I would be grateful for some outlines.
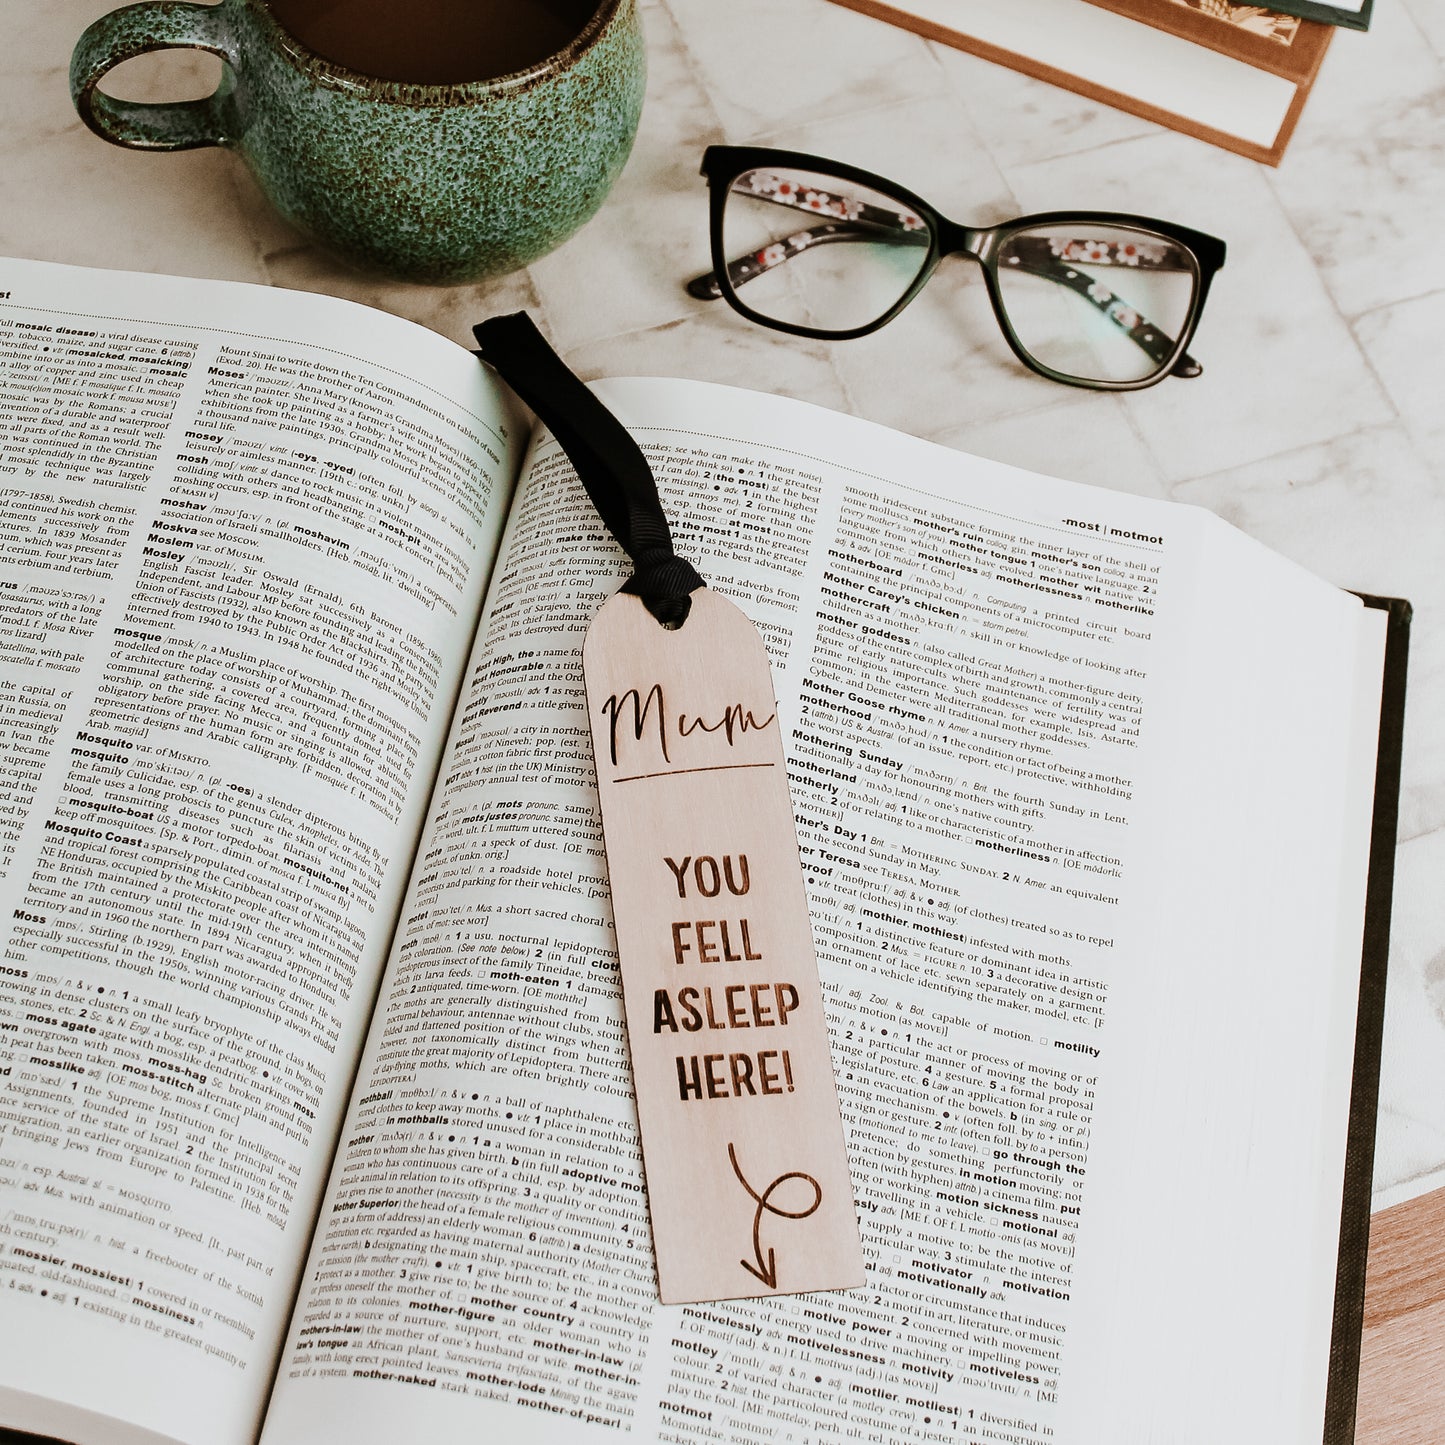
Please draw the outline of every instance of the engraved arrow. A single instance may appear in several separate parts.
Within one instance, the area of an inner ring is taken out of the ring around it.
[[[778,1284],[775,1250],[770,1247],[764,1260],[760,1231],[764,1213],[771,1213],[786,1219],[803,1219],[815,1212],[822,1202],[822,1187],[814,1177],[802,1171],[790,1171],[779,1176],[760,1193],[747,1181],[740,1167],[734,1145],[730,1142],[728,1146],[729,1158],[734,1172],[740,1183],[757,1204],[752,1231],[755,1264],[746,1259],[739,1261],[746,1270],[772,1290],[776,1291]],[[789,1210],[770,1202],[772,1194],[791,1179],[801,1179],[812,1185],[814,1196],[812,1203],[803,1210]]]

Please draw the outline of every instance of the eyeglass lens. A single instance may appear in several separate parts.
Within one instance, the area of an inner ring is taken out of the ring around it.
[[[932,239],[927,223],[904,202],[863,184],[804,169],[771,168],[746,171],[731,182],[723,212],[722,241],[736,301],[762,319],[828,332],[848,332],[878,322],[903,298],[928,263]],[[997,266],[1001,310],[1019,345],[1044,368],[1082,381],[1129,384],[1154,376],[1170,363],[1190,314],[1199,277],[1198,264],[1189,249],[1159,234],[1129,226],[1079,220],[1009,232],[998,249]]]
[[[1190,313],[1199,270],[1190,251],[1162,236],[1129,227],[1079,221],[1013,233],[998,249],[997,269],[1002,307],[1020,345],[1044,366],[1061,374],[1087,380],[1128,383],[1153,375],[1169,362]]]
[[[845,331],[877,321],[902,298],[928,261],[929,235],[924,222],[896,200],[866,186],[803,170],[757,170],[746,172],[731,183],[723,216],[723,244],[734,289],[747,285],[738,300],[766,319],[828,331]]]

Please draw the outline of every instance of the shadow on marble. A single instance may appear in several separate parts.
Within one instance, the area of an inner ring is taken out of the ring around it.
[[[991,418],[934,433],[932,439],[950,447],[1048,475],[1151,498],[1163,498],[1167,491],[1153,460],[1131,424],[1129,416],[1116,396],[1054,389],[1055,403],[1004,418]]]
[[[628,375],[679,377],[710,381],[799,399],[837,410],[846,409],[846,395],[833,364],[828,343],[784,336],[750,325],[724,308],[693,301],[696,312],[686,320],[614,336],[568,350],[566,359],[584,379]]]
[[[1422,533],[1445,539],[1445,493],[1426,468],[1404,427],[1397,423],[1358,431],[1329,442],[1293,450],[1179,484],[1171,490],[1172,499],[1202,505],[1282,554],[1339,586],[1370,592],[1409,596],[1428,611],[1445,610],[1445,569],[1430,551],[1414,545]]]
[[[691,303],[682,287],[685,279],[707,268],[707,188],[698,171],[704,146],[721,138],[717,115],[698,83],[686,48],[667,8],[655,5],[646,15],[649,66],[647,94],[637,140],[624,173],[596,216],[568,242],[530,267],[532,280],[553,332],[564,349],[686,317]]]
[[[1395,0],[1399,5],[1410,14],[1421,32],[1427,46],[1432,52],[1437,63],[1445,64],[1445,6],[1438,0]]]
[[[930,41],[930,46],[953,94],[957,97],[986,148],[1004,168],[1050,158],[1064,157],[1155,132],[1157,126],[1122,111],[1087,100],[1074,92],[1022,75],[955,48]]]
[[[1205,369],[1202,378],[1178,384],[1170,381],[1128,399],[1135,424],[1169,480],[1181,480],[1394,419],[1394,412],[1267,181],[1265,168],[1190,138],[1161,130],[1148,137],[1075,157],[1016,168],[1009,176],[1028,210],[1084,205],[1167,217],[1221,236],[1230,248],[1226,266],[1216,279],[1193,349]]]
[[[727,0],[666,0],[687,38],[687,47],[698,76],[721,120],[725,138],[736,142],[761,140],[797,125],[838,118],[895,104],[943,88],[943,79],[920,36],[821,0]]]
[[[531,282],[525,271],[492,281],[452,287],[441,287],[401,283],[342,268],[321,249],[299,241],[292,249],[274,252],[266,260],[268,279],[272,285],[339,296],[419,323],[471,350],[475,345],[471,327],[492,316],[526,309],[545,327]]]
[[[1438,487],[1445,487],[1445,407],[1442,403],[1442,387],[1445,377],[1439,360],[1445,339],[1445,290],[1372,312],[1355,322],[1355,333],[1364,352],[1400,414]],[[1436,560],[1445,566],[1445,537],[1437,538]]]
[[[1341,32],[1332,46],[1285,160],[1268,180],[1341,313],[1352,318],[1379,306],[1440,289],[1439,246],[1421,243],[1420,218],[1445,214],[1445,94],[1440,65],[1409,13],[1397,3],[1378,6],[1368,36]]]
[[[101,141],[77,122],[73,130],[4,156],[5,184],[11,195],[45,195],[45,205],[12,204],[0,209],[0,253],[91,266],[259,282],[266,279],[243,212],[231,184],[235,158],[214,149],[160,155],[124,150]]]

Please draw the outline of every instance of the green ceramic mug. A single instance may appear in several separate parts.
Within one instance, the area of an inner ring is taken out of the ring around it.
[[[174,150],[219,144],[240,152],[273,204],[296,227],[355,265],[400,279],[450,285],[516,269],[555,247],[593,215],[626,162],[640,117],[646,61],[636,0],[596,0],[583,27],[563,49],[514,74],[450,84],[420,84],[365,76],[316,54],[283,28],[264,0],[226,0],[210,5],[154,0],[112,12],[86,30],[71,57],[71,92],[80,117],[105,140],[136,149]],[[204,49],[224,61],[218,90],[205,99],[166,104],[115,101],[96,87],[109,68],[142,53],[173,47]]]

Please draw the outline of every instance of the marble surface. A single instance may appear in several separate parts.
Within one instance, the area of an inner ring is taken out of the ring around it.
[[[446,291],[379,283],[347,273],[276,220],[236,157],[216,150],[150,156],[111,148],[82,128],[67,99],[66,72],[72,43],[107,0],[0,0],[0,254],[235,279],[334,292],[405,315],[466,343],[474,320],[525,305],[583,375],[644,373],[692,376],[795,395],[1011,463],[1144,494],[1202,504],[1340,586],[1407,596],[1416,605],[1376,1175],[1380,1198],[1399,1199],[1440,1180],[1445,1154],[1445,390],[1445,0],[1380,0],[1371,33],[1339,32],[1283,165],[1271,170],[818,0],[645,0],[650,88],[636,150],[604,211],[565,246],[523,273],[481,286]],[[1225,237],[1231,250],[1195,345],[1206,375],[1127,397],[1072,392],[1030,375],[1004,349],[973,266],[949,265],[900,321],[864,341],[830,345],[775,336],[685,294],[680,282],[706,268],[705,190],[696,170],[702,147],[724,139],[809,149],[891,174],[953,215],[979,223],[1074,205],[1160,214]],[[177,52],[131,62],[107,87],[131,99],[205,94],[215,80],[210,57]]]

